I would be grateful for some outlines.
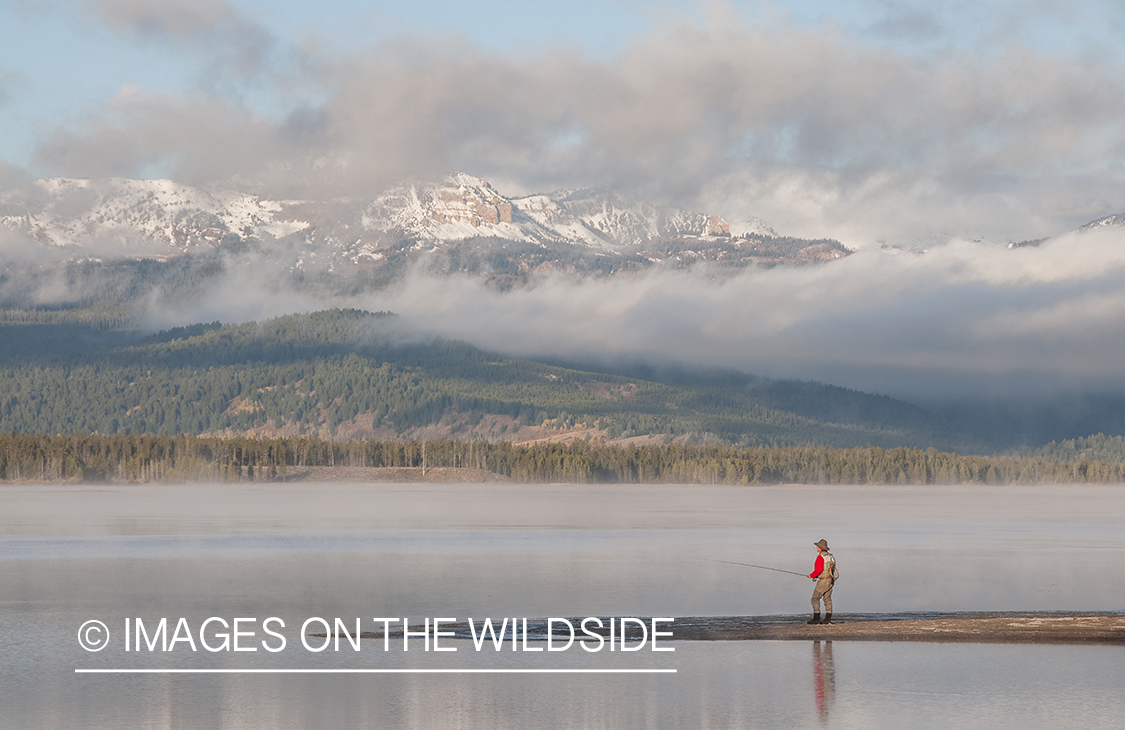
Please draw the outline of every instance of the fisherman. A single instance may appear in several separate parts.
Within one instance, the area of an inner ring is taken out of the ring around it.
[[[812,572],[807,576],[817,582],[811,598],[812,608],[812,617],[807,624],[831,624],[832,610],[832,601],[831,596],[835,580],[839,577],[834,556],[830,553],[827,541],[822,539],[813,544],[818,548],[818,555]],[[820,615],[820,603],[823,598],[825,616],[822,622]]]

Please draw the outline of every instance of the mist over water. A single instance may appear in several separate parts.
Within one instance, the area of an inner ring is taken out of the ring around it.
[[[1123,549],[1118,516],[1125,513],[1125,491],[1115,487],[792,487],[440,485],[323,485],[59,486],[8,486],[0,493],[6,577],[68,602],[86,598],[79,586],[137,600],[176,595],[180,601],[231,595],[300,610],[315,608],[438,611],[450,602],[462,611],[546,614],[731,615],[803,612],[808,581],[778,573],[705,562],[709,559],[751,563],[804,573],[812,568],[815,539],[829,539],[845,575],[837,591],[840,611],[871,612],[950,610],[1112,610],[1124,603],[1125,593],[1103,584],[1104,565]],[[308,591],[277,590],[279,581]],[[392,586],[398,600],[388,606],[386,596]]]
[[[314,485],[67,486],[9,485],[0,490],[0,635],[5,636],[2,663],[16,727],[158,725],[168,727],[325,727],[325,722],[402,727],[551,727],[598,724],[609,727],[854,726],[890,727],[892,719],[937,728],[944,722],[992,717],[996,696],[1028,697],[1028,705],[989,727],[1051,727],[1078,689],[1088,727],[1102,727],[1123,700],[1112,684],[1118,647],[831,645],[785,642],[676,643],[676,652],[623,654],[474,652],[466,641],[456,653],[384,652],[379,647],[312,654],[300,648],[299,626],[306,617],[426,617],[804,615],[813,583],[798,576],[711,562],[726,559],[805,573],[812,569],[815,539],[828,539],[842,572],[834,594],[838,617],[859,612],[1010,610],[1118,610],[1125,591],[1103,575],[1125,557],[1118,517],[1125,512],[1125,490],[1114,487],[983,488],[811,487],[776,488],[318,484]],[[78,648],[73,634],[84,620],[97,617],[118,633],[125,617],[186,617],[194,627],[210,616],[280,616],[289,645],[282,653],[123,652],[118,644],[93,655]],[[546,678],[530,676],[74,676],[76,667],[673,667],[677,675]],[[823,693],[829,677],[836,684],[831,704]]]

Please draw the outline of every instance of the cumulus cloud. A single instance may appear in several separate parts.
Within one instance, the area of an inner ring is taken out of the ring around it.
[[[920,7],[907,4],[887,2],[877,20],[868,27],[867,32],[873,35],[917,43],[926,43],[941,37],[946,31],[944,24],[935,10],[929,4]]]
[[[157,93],[146,93],[133,86],[123,86],[102,115],[95,116],[80,130],[58,129],[37,150],[37,164],[68,175],[83,177],[130,176],[155,163],[163,163],[177,181],[187,184],[205,184],[238,176],[257,178],[265,176],[269,169],[294,160],[296,151],[284,142],[283,130],[240,104],[201,94],[186,98]]]
[[[85,8],[92,17],[113,29],[131,35],[140,40],[196,55],[200,60],[198,78],[201,88],[217,96],[238,98],[263,85],[271,87],[272,93],[285,99],[293,90],[302,88],[310,76],[314,76],[311,59],[300,46],[282,41],[257,20],[239,10],[228,0],[71,0]]]
[[[12,164],[0,159],[0,190],[15,186],[27,181],[30,177],[27,171],[21,167]]]
[[[9,101],[11,94],[11,88],[16,84],[18,76],[15,72],[0,66],[0,108],[6,105]]]
[[[175,173],[211,183],[235,174],[267,186],[296,181],[335,192],[367,195],[402,177],[433,175],[452,168],[507,181],[523,191],[582,185],[609,185],[657,202],[713,206],[729,217],[759,215],[784,232],[791,226],[803,234],[900,239],[923,232],[975,233],[983,226],[1006,238],[1039,237],[1125,207],[1125,126],[1125,76],[1113,61],[1055,55],[1014,46],[976,56],[963,51],[923,57],[860,44],[829,29],[759,28],[721,14],[705,25],[676,21],[632,42],[614,59],[594,61],[568,49],[512,56],[486,53],[466,43],[412,39],[386,43],[367,54],[322,64],[332,70],[323,100],[308,99],[283,120],[267,119],[236,102],[206,97],[116,99],[84,125],[57,130],[41,146],[39,162],[67,175],[137,170],[171,158]],[[109,17],[169,34],[222,26],[231,12],[227,4],[171,5],[146,21],[156,4],[132,0],[106,0]]]
[[[118,27],[132,29],[145,33],[177,36],[194,34],[207,31],[230,21],[238,15],[227,0],[97,0],[96,5],[109,24]]]

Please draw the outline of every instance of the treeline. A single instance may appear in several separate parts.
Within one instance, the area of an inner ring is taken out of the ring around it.
[[[126,306],[101,304],[92,306],[77,307],[67,306],[33,308],[29,309],[9,308],[0,308],[0,324],[69,325],[77,325],[96,330],[127,329],[133,322],[132,312]]]
[[[1063,461],[1070,462],[1095,460],[1102,461],[1125,461],[1125,436],[1107,436],[1101,432],[1087,437],[1064,440],[1060,442],[1053,441],[1041,447],[1023,452],[1017,455],[1036,457],[1054,461]]]
[[[522,483],[739,484],[897,484],[901,485],[1125,483],[1125,462],[1097,460],[1063,461],[1040,458],[966,456],[929,449],[871,447],[840,449],[821,447],[765,448],[682,444],[619,446],[600,441],[520,445],[504,442],[447,440],[411,441],[362,440],[343,442],[304,437],[266,439],[135,435],[36,435],[0,433],[0,480],[116,482],[193,482],[283,481],[303,467],[444,467],[484,469]]]
[[[731,238],[707,241],[705,245],[695,238],[653,240],[631,247],[631,250],[657,253],[663,257],[663,265],[686,269],[700,260],[713,261],[722,266],[737,267],[783,263],[801,263],[801,253],[807,249],[824,249],[837,252],[841,256],[851,255],[852,251],[834,239],[802,239],[749,233]]]

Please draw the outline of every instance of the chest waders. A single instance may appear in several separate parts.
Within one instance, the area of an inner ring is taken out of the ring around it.
[[[817,578],[817,583],[812,595],[811,601],[813,609],[812,618],[806,623],[813,624],[832,624],[832,601],[831,594],[839,574],[834,556],[826,550],[819,555],[823,558],[823,568]],[[822,622],[820,615],[820,604],[822,599],[824,603],[825,614]]]

